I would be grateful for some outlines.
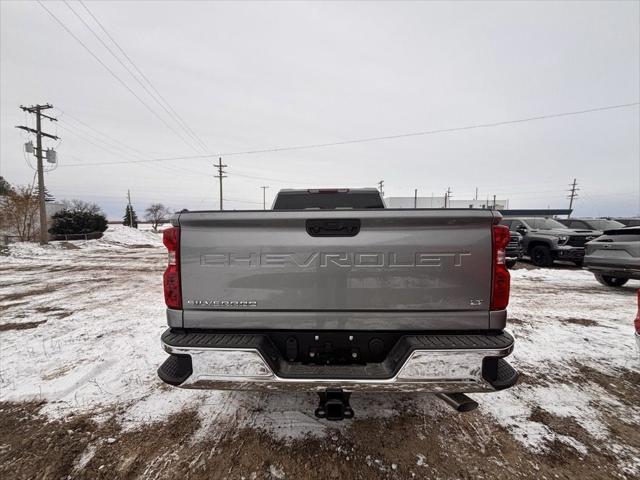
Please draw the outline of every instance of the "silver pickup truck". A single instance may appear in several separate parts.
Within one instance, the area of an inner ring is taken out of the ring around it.
[[[509,235],[507,227],[498,225],[501,216],[492,210],[452,209],[385,209],[376,189],[340,190],[288,190],[280,193],[271,211],[186,211],[173,216],[172,227],[164,231],[164,243],[170,254],[164,277],[168,327],[161,342],[169,356],[157,372],[163,381],[181,388],[314,391],[321,394],[316,416],[340,420],[354,415],[348,399],[352,391],[415,391],[436,393],[461,412],[478,406],[463,393],[496,391],[516,384],[518,373],[503,359],[513,351],[514,339],[505,331],[510,280],[504,261]]]

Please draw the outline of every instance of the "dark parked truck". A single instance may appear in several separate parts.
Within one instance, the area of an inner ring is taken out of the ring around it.
[[[522,236],[522,246],[524,253],[529,256],[533,264],[540,267],[551,267],[555,261],[570,261],[581,267],[585,253],[585,244],[599,236],[602,232],[590,230],[577,230],[569,228],[554,219],[545,217],[505,217],[501,223]]]
[[[353,416],[348,397],[354,391],[420,391],[437,393],[461,410],[470,404],[464,392],[490,392],[515,385],[517,374],[504,358],[513,350],[514,339],[505,331],[510,280],[505,264],[505,248],[509,240],[508,228],[498,225],[500,214],[489,210],[393,210],[380,208],[332,209],[327,197],[321,197],[327,208],[289,209],[278,211],[208,211],[179,213],[172,220],[173,227],[164,231],[164,242],[169,251],[169,264],[163,277],[169,329],[162,335],[162,344],[169,356],[159,370],[160,379],[174,386],[206,389],[315,391],[321,395],[317,416],[338,419]],[[329,195],[323,191],[309,191],[309,195]]]
[[[510,239],[508,244],[505,250],[505,256],[506,258],[505,263],[508,268],[512,268],[516,265],[517,261],[521,259],[523,255],[522,241],[522,237],[519,233],[514,231],[510,231]]]

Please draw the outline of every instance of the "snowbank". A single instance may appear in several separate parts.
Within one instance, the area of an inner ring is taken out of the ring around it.
[[[150,230],[141,230],[121,225],[109,225],[108,229],[105,232],[102,241],[110,243],[133,246],[146,244],[156,246],[161,246],[162,242],[161,235]]]
[[[10,256],[19,258],[42,257],[51,257],[55,250],[55,258],[62,257],[73,257],[72,250],[89,250],[107,247],[162,247],[162,234],[151,231],[143,231],[121,225],[109,225],[102,238],[94,240],[52,241],[48,245],[42,246],[36,242],[21,242],[8,245],[8,251]],[[67,256],[62,252],[68,251]]]

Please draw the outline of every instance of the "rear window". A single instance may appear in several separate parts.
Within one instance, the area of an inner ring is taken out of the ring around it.
[[[625,237],[624,241],[640,241],[640,227],[628,227],[626,228],[606,231],[604,235],[598,238],[599,241],[605,240],[605,242],[607,238],[623,236]]]
[[[278,195],[273,207],[274,210],[294,210],[317,209],[325,210],[340,209],[383,209],[384,205],[379,194],[374,192],[296,192],[294,193],[282,193]]]
[[[598,230],[609,230],[623,228],[625,225],[619,222],[613,220],[601,219],[588,220],[588,222],[592,228]]]
[[[549,230],[554,229],[566,229],[567,227],[561,223],[553,219],[549,218],[539,217],[541,218],[526,218],[522,220],[532,228],[535,229]]]

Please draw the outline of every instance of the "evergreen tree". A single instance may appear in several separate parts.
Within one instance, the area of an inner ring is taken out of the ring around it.
[[[128,226],[130,226],[134,228],[138,228],[138,220],[137,215],[135,211],[131,205],[127,205],[123,219],[123,225]]]
[[[4,196],[9,195],[9,193],[13,192],[13,188],[11,186],[8,181],[6,181],[1,175],[0,178],[0,196]]]
[[[45,184],[44,191],[45,202],[53,202],[55,201],[55,197],[50,193],[48,189]],[[37,197],[39,194],[39,186],[36,186],[34,190],[34,195]]]

